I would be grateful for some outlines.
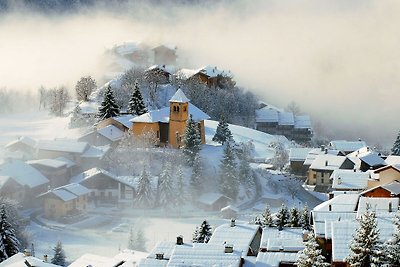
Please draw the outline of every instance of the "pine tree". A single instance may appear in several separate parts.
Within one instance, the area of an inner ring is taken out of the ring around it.
[[[51,263],[56,265],[65,266],[66,264],[66,258],[64,250],[60,241],[59,240],[54,248],[53,247],[54,255],[52,259],[51,258]]]
[[[373,256],[378,244],[379,240],[379,231],[377,228],[376,212],[372,211],[371,212],[371,208],[368,204],[367,207],[366,212],[358,219],[360,226],[356,231],[350,244],[350,255],[346,258],[346,262],[347,262],[353,267],[364,267],[371,266]]]
[[[129,101],[129,105],[128,110],[131,114],[136,115],[141,115],[147,113],[147,110],[144,103],[143,98],[140,92],[139,87],[137,82],[136,81],[135,86],[133,92]]]
[[[225,116],[221,116],[220,120],[216,129],[216,132],[213,138],[212,137],[212,141],[217,142],[223,144],[228,140],[232,138],[232,134],[229,128],[229,126],[224,117]]]
[[[387,256],[389,263],[393,265],[394,266],[400,266],[400,210],[398,210],[394,219],[395,231],[392,238],[387,242]]]
[[[287,208],[285,204],[282,203],[281,207],[278,212],[276,216],[277,216],[277,219],[276,224],[279,229],[283,229],[284,225],[285,227],[289,222],[289,213]]]
[[[196,155],[196,156],[193,163],[192,174],[190,182],[191,189],[192,187],[193,196],[197,196],[200,195],[203,189],[203,181],[202,177],[203,173],[202,163],[200,155]]]
[[[240,161],[239,166],[239,180],[242,184],[246,184],[248,187],[253,186],[254,186],[254,179],[251,167],[250,166],[250,149],[247,144],[242,143],[240,153],[238,153]]]
[[[269,227],[273,226],[273,222],[271,212],[269,205],[267,205],[263,213],[262,214],[261,225],[264,227]]]
[[[306,204],[300,214],[299,223],[301,227],[305,230],[309,231],[311,230],[310,219],[310,213],[307,205]]]
[[[184,188],[185,184],[184,185],[182,166],[180,165],[178,165],[176,173],[176,182],[177,194],[175,198],[175,206],[180,207],[184,204],[185,200],[185,192]]]
[[[127,248],[130,250],[134,250],[135,248],[135,236],[132,228],[130,228],[128,239],[128,244]]]
[[[290,223],[289,223],[291,227],[299,227],[300,225],[300,220],[299,216],[300,217],[298,209],[295,207],[294,207],[290,209]]]
[[[235,200],[238,194],[239,188],[239,183],[237,175],[237,171],[235,159],[235,155],[233,147],[234,144],[232,139],[225,141],[224,148],[224,152],[223,157],[221,161],[220,168],[220,189],[221,193]]]
[[[139,181],[137,193],[136,198],[137,204],[141,207],[150,207],[152,203],[152,193],[150,177],[149,173],[147,172],[145,167],[144,167],[139,179]]]
[[[298,267],[327,267],[331,265],[325,261],[327,260],[325,258],[321,253],[321,248],[320,250],[319,245],[316,240],[314,233],[312,233],[308,235],[308,239],[306,243],[305,242],[305,247],[303,251],[300,252],[300,255],[297,260],[296,263]]]
[[[159,186],[159,204],[164,207],[167,207],[172,205],[173,203],[172,202],[174,198],[173,186],[171,174],[171,167],[170,163],[166,163],[160,175]]]
[[[184,145],[183,153],[185,154],[187,162],[189,166],[193,166],[196,157],[199,153],[201,148],[201,139],[198,127],[195,121],[193,119],[191,114],[190,116],[187,125],[185,133],[184,141],[185,147]]]
[[[205,219],[202,224],[198,227],[197,226],[193,236],[193,243],[208,243],[209,239],[210,240],[212,233],[212,229],[208,222]]]
[[[135,243],[135,250],[144,251],[142,252],[146,251],[146,240],[142,229],[140,229],[136,232]]]
[[[395,155],[400,156],[400,131],[395,141],[392,150],[391,148],[392,155]]]
[[[101,120],[103,120],[111,117],[115,117],[119,115],[120,111],[119,112],[119,107],[116,103],[113,92],[110,85],[108,85],[105,92],[104,99],[102,102],[98,112],[97,117]]]
[[[19,252],[20,243],[16,236],[15,230],[9,222],[4,203],[1,207],[0,214],[0,262],[1,262],[14,255]]]

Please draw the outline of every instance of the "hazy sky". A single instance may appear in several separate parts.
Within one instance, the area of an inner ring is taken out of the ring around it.
[[[0,18],[0,87],[33,89],[40,85],[53,86],[63,84],[72,87],[82,75],[99,75],[101,71],[99,59],[105,48],[126,40],[140,40],[152,43],[164,42],[178,44],[180,60],[191,68],[207,64],[230,70],[234,73],[238,84],[248,88],[272,104],[283,107],[293,100],[298,103],[303,111],[311,114],[313,119],[322,123],[326,131],[343,138],[362,138],[388,144],[392,143],[399,129],[396,118],[399,112],[400,52],[400,2],[395,0],[336,1],[268,0],[238,1],[222,1],[213,6],[211,1],[205,6],[154,6],[133,4],[122,13],[98,10],[76,14],[47,16],[25,12],[13,12]]]

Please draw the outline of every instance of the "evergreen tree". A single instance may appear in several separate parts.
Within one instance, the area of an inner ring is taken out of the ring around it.
[[[130,228],[128,239],[128,244],[127,248],[130,250],[134,250],[135,248],[135,236],[132,228]]]
[[[295,207],[294,207],[290,209],[290,223],[289,223],[291,227],[299,227],[300,225],[300,220],[299,216],[300,217],[298,209]]]
[[[314,234],[310,233],[308,236],[308,240],[305,244],[305,246],[304,250],[300,252],[300,255],[297,260],[296,263],[298,267],[327,267],[331,265],[325,261],[327,260],[325,258],[321,253],[321,248],[320,250],[319,245],[317,242]]]
[[[171,174],[171,167],[170,163],[166,163],[160,175],[159,186],[159,204],[164,207],[170,206],[173,204],[172,202],[174,198],[173,186]]]
[[[210,240],[212,233],[212,229],[208,222],[205,219],[199,228],[197,226],[193,236],[193,243],[208,243],[209,239]]]
[[[387,242],[387,257],[390,264],[394,266],[400,266],[400,210],[398,210],[394,219],[395,231],[392,238]]]
[[[16,236],[15,230],[8,220],[8,218],[5,205],[4,204],[1,206],[0,215],[0,262],[1,262],[14,255],[19,252],[20,243]]]
[[[299,223],[301,227],[305,230],[309,231],[311,230],[310,219],[310,213],[307,205],[306,204],[300,214]]]
[[[108,85],[106,89],[105,95],[98,112],[97,117],[101,120],[108,119],[106,118],[114,117],[118,116],[120,112],[119,107],[116,103],[113,92],[110,85]]]
[[[240,152],[238,154],[240,162],[239,165],[239,180],[242,184],[246,184],[248,187],[253,186],[254,186],[254,179],[251,167],[250,166],[250,148],[248,144],[246,144],[242,143]]]
[[[150,207],[152,203],[152,191],[150,177],[149,173],[147,172],[145,167],[144,167],[139,179],[138,189],[137,191],[136,200],[137,202],[140,207]]]
[[[202,176],[203,172],[202,163],[200,155],[196,155],[196,156],[193,163],[192,174],[190,182],[191,187],[194,195],[192,196],[197,196],[202,192],[203,188],[202,186],[203,182]]]
[[[201,139],[198,127],[196,122],[193,119],[191,114],[190,116],[187,125],[185,133],[184,141],[185,147],[184,145],[183,153],[185,154],[187,162],[189,166],[193,166],[197,155],[199,154],[201,147]]]
[[[59,240],[54,248],[53,247],[54,255],[52,259],[51,258],[51,263],[56,265],[65,266],[66,264],[66,258],[64,250],[60,241]]]
[[[136,232],[135,239],[135,250],[144,251],[142,252],[146,251],[146,240],[144,236],[143,230],[141,229],[140,229]]]
[[[224,117],[225,116],[221,116],[220,120],[216,129],[216,132],[212,140],[213,141],[223,144],[228,140],[232,138],[232,134],[229,128],[229,126]]]
[[[289,213],[287,208],[285,204],[282,203],[281,207],[278,212],[276,216],[277,216],[277,220],[276,224],[279,229],[281,229],[289,223]]]
[[[392,155],[395,155],[400,156],[400,131],[395,141],[392,150],[391,148]]]
[[[182,166],[180,165],[179,164],[176,173],[176,182],[177,194],[175,198],[175,206],[179,207],[183,205],[185,201],[185,192],[184,188],[185,184],[184,185]]]
[[[263,213],[262,214],[261,225],[264,227],[271,227],[273,226],[273,222],[271,212],[269,205],[267,205]]]
[[[133,92],[129,101],[129,105],[128,110],[131,114],[136,115],[141,115],[147,113],[147,110],[144,103],[143,98],[140,92],[139,87],[137,82],[136,81],[135,86]]]
[[[353,236],[353,239],[350,244],[350,255],[345,260],[353,267],[364,267],[371,266],[372,258],[375,254],[379,240],[379,231],[377,228],[376,212],[372,211],[371,212],[371,208],[368,204],[366,211],[358,220],[361,226],[357,230]]]
[[[239,183],[237,175],[237,171],[235,159],[235,155],[233,146],[234,144],[232,139],[225,141],[224,148],[224,152],[223,157],[221,161],[220,168],[220,189],[221,193],[235,200],[238,194],[239,188]]]

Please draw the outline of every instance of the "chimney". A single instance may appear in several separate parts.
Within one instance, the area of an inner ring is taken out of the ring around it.
[[[328,154],[328,149],[326,147],[324,153],[327,154]]]
[[[338,183],[339,185],[343,182],[341,182],[341,177],[338,177]]]
[[[325,151],[325,146],[323,145],[321,145],[321,151]]]
[[[328,160],[325,161],[325,166],[328,166]]]
[[[231,225],[229,226],[234,227],[235,227],[235,219],[232,218],[231,221]]]
[[[179,245],[183,245],[183,237],[184,236],[181,235],[177,236],[177,239],[176,244]]]
[[[156,259],[159,260],[163,260],[164,258],[164,253],[156,253]]]
[[[43,262],[47,263],[48,261],[48,255],[46,254],[42,257],[44,258]]]
[[[329,211],[332,211],[332,205],[329,205],[328,208]]]
[[[392,212],[392,202],[389,202],[389,212]]]
[[[233,245],[231,244],[225,244],[224,248],[224,252],[227,253],[233,253]]]
[[[353,172],[356,172],[356,168],[355,169],[354,167]]]

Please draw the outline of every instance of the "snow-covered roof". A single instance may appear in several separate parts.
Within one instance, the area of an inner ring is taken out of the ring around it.
[[[225,253],[223,244],[218,245],[214,245],[209,243],[195,243],[191,246],[185,246],[179,245],[175,246],[174,250],[167,266],[175,267],[186,266],[202,266],[225,267],[229,266],[232,267],[239,267],[241,262],[241,258],[242,252],[237,250],[238,249],[233,248],[233,252],[229,253]]]
[[[212,205],[213,204],[221,198],[225,198],[230,199],[230,198],[220,193],[207,193],[203,194],[196,200],[200,203],[208,205]]]
[[[314,148],[291,148],[289,152],[289,160],[292,161],[305,161],[309,152]]]
[[[41,150],[56,151],[82,154],[89,146],[87,142],[78,142],[74,140],[58,139],[60,140],[39,140],[37,143],[36,147]]]
[[[176,242],[168,241],[159,241],[149,254],[148,257],[149,258],[155,259],[156,258],[156,254],[163,254],[164,259],[170,259],[173,251],[176,245]],[[191,248],[191,244],[188,244],[184,243],[184,244],[180,246],[190,246]]]
[[[336,190],[362,190],[367,188],[368,184],[368,179],[370,178],[370,174],[368,172],[364,172],[349,170],[335,169],[332,174],[331,177],[332,181],[333,180],[332,184],[332,188]]]
[[[140,260],[146,258],[148,255],[148,253],[144,252],[126,249],[125,249],[121,251],[121,252],[114,256],[114,258],[125,262],[121,267],[126,267],[137,266]]]
[[[311,120],[309,115],[298,115],[294,116],[294,128],[299,129],[311,129],[312,127]]]
[[[76,199],[81,196],[88,194],[91,190],[79,184],[73,183],[71,184],[66,185],[50,190],[49,191],[39,195],[38,197],[41,197],[51,195],[57,196],[57,197],[66,202],[71,200]]]
[[[279,267],[281,262],[289,262],[293,263],[294,262],[298,259],[299,255],[298,253],[278,252],[259,252],[257,256],[255,267]]]
[[[58,168],[67,167],[67,163],[64,161],[59,160],[55,159],[41,159],[37,160],[32,160],[25,162],[31,165],[42,166],[58,169]]]
[[[369,152],[364,155],[359,157],[360,160],[364,162],[370,166],[381,166],[386,165],[386,163],[377,153],[373,152]]]
[[[73,161],[67,158],[63,157],[59,157],[55,158],[55,160],[62,161],[66,163],[67,164],[67,168],[69,168],[73,166],[76,166],[76,163]]]
[[[119,266],[119,265],[124,262],[120,260],[119,259],[106,257],[88,253],[83,255],[70,264],[68,267],[81,267],[85,266],[100,267],[112,267]]]
[[[343,163],[345,161],[346,157],[342,156],[338,156],[329,154],[322,154],[316,156],[315,160],[311,163],[310,168],[310,169],[325,170],[332,170],[339,169],[339,168]]]
[[[208,244],[220,245],[227,244],[232,244],[235,250],[241,251],[246,255],[250,245],[256,234],[260,229],[259,225],[241,224],[237,223],[232,228],[231,224],[225,224],[221,225],[215,229],[212,235]]]
[[[312,163],[318,155],[326,154],[333,155],[338,155],[339,153],[339,151],[337,150],[330,150],[322,148],[313,148],[308,154],[304,163],[302,164],[305,165],[311,165]]]
[[[294,125],[294,118],[293,113],[289,112],[279,112],[278,115],[278,124],[281,125],[287,125],[289,126]]]
[[[359,194],[343,194],[337,196],[318,205],[313,209],[314,213],[316,211],[323,211],[342,212],[355,212],[359,197]]]
[[[130,114],[126,115],[123,115],[115,117],[113,117],[113,119],[119,122],[123,125],[129,129],[133,126],[132,125],[131,119],[132,119],[137,116],[135,116]]]
[[[85,171],[71,178],[70,183],[80,183],[85,180],[90,179],[100,174],[107,176],[115,180],[116,178],[117,177],[113,174],[103,169],[99,168],[92,168],[90,169]]]
[[[168,263],[168,261],[164,260],[160,260],[153,258],[147,258],[140,260],[138,267],[166,267]]]
[[[231,210],[235,212],[239,212],[239,209],[236,207],[232,205],[228,205],[228,206],[221,208],[221,212],[227,211]]]
[[[206,66],[204,66],[200,68],[199,69],[198,71],[203,73],[210,77],[210,78],[217,77],[219,75],[221,75],[225,72],[216,68],[218,67]]]
[[[167,73],[171,74],[174,73],[175,67],[171,65],[157,64],[159,65],[153,65],[149,67],[146,71],[159,70],[160,70]]]
[[[393,165],[387,165],[379,168],[373,171],[373,173],[377,174],[378,173],[382,173],[380,172],[385,171],[389,169],[396,170],[394,171],[400,172],[400,164],[395,164]]]
[[[31,266],[38,267],[59,267],[59,265],[55,265],[47,262],[45,262],[41,259],[31,256],[25,256],[24,253],[19,252],[0,263],[0,266],[15,267],[24,267],[28,266],[27,263]]]
[[[110,124],[100,129],[97,129],[97,132],[101,135],[114,142],[115,141],[117,141],[123,138],[124,136],[124,131],[122,131],[118,128],[113,125]]]
[[[279,121],[278,112],[277,110],[266,106],[266,107],[259,109],[255,111],[256,115],[256,121],[257,123],[266,122],[275,122],[277,123]]]
[[[350,151],[355,151],[363,147],[365,147],[367,146],[365,142],[366,141],[354,141],[338,140],[334,140],[330,142],[330,146],[332,149],[349,152]]]
[[[158,110],[154,110],[144,114],[136,117],[131,120],[134,124],[136,122],[153,123],[159,122],[168,123],[169,121],[169,116],[170,110],[169,106]],[[189,114],[193,116],[192,117],[194,121],[199,121],[209,119],[210,117],[205,113],[195,106],[193,104],[189,103]]]
[[[110,146],[108,145],[104,146],[91,146],[80,156],[83,158],[100,158],[100,159],[104,157],[106,153],[110,150]]]
[[[26,163],[19,160],[14,160],[11,162],[7,162],[0,166],[0,176],[3,176],[2,179],[5,177],[10,177],[19,184],[23,186],[28,186],[26,187],[33,188],[47,183],[50,181],[46,177],[33,167]]]
[[[174,74],[174,75],[180,79],[182,80],[186,80],[189,79],[198,73],[199,73],[199,71],[195,69],[189,69],[183,68],[179,70]]]
[[[22,136],[17,139],[13,141],[12,141],[5,146],[5,148],[8,148],[18,143],[20,143],[24,144],[33,148],[35,147],[37,141],[29,137],[25,136]]]
[[[296,252],[304,249],[303,236],[303,229],[299,228],[283,228],[282,230],[278,230],[278,228],[271,227],[267,227],[263,229],[263,230],[260,248],[265,248],[269,251],[285,251]]]
[[[190,101],[183,92],[180,88],[179,88],[171,98],[169,101],[170,102],[174,102],[183,103],[190,102]]]
[[[365,212],[366,210],[367,205],[370,205],[371,209],[377,213],[377,214],[381,213],[390,212],[395,212],[398,210],[399,202],[399,198],[395,198],[367,197],[360,197],[358,208],[357,216],[359,216]]]
[[[79,107],[81,111],[81,114],[96,114],[98,113],[98,109],[100,105],[98,102],[94,101],[84,101],[79,104]]]
[[[320,237],[331,238],[331,222],[347,221],[351,221],[355,220],[357,215],[356,212],[329,212],[323,211],[325,212],[313,212],[313,219],[314,231],[316,235],[316,236]]]
[[[390,155],[385,159],[386,164],[389,165],[396,165],[400,164],[400,156]]]

